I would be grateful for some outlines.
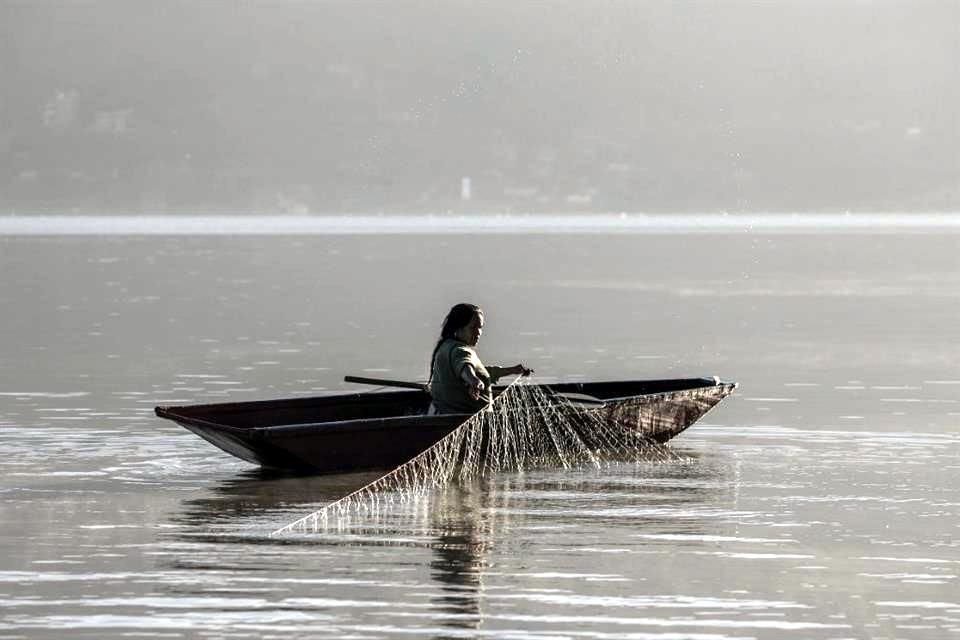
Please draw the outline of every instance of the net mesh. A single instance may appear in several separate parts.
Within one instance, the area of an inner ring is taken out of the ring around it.
[[[434,490],[453,483],[463,483],[504,471],[519,471],[540,466],[557,465],[567,468],[589,465],[599,467],[607,460],[639,459],[652,460],[677,458],[672,450],[654,441],[637,428],[637,420],[630,420],[621,415],[612,420],[601,401],[553,393],[547,387],[527,384],[521,377],[498,395],[490,410],[478,412],[426,450],[376,480],[304,517],[274,531],[272,535],[319,532],[333,525],[340,527],[347,518],[374,516],[398,504],[413,503]]]

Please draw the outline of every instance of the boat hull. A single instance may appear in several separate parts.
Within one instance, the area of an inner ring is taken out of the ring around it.
[[[158,416],[172,420],[230,454],[263,467],[317,474],[392,469],[421,453],[471,417],[467,414],[425,415],[430,397],[419,391],[334,395],[328,397],[155,408]],[[637,432],[646,441],[663,443],[678,435],[734,390],[736,385],[705,378],[658,381],[571,383],[550,385],[550,392],[568,396],[580,409],[619,427]]]

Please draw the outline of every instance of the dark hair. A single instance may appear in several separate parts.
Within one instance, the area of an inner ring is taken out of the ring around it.
[[[430,374],[427,382],[428,386],[432,380],[434,372],[434,362],[437,352],[442,344],[445,340],[454,338],[458,331],[469,324],[475,316],[483,313],[482,309],[477,305],[465,303],[460,303],[453,306],[445,318],[442,327],[440,337],[435,346],[430,359]]]

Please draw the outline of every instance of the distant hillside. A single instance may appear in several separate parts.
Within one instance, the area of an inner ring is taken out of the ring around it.
[[[135,212],[258,211],[263,212],[482,211],[901,210],[960,209],[960,4],[934,1],[734,2],[466,2],[290,1],[284,2],[95,0],[65,3],[11,0],[0,5],[0,212]]]

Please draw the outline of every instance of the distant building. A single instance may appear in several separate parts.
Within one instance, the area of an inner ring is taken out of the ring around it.
[[[104,134],[121,135],[127,133],[130,129],[129,123],[132,113],[132,109],[123,109],[121,110],[99,111],[95,114],[95,118],[90,130],[94,132]]]
[[[80,96],[76,90],[58,90],[54,97],[45,103],[41,109],[41,115],[44,126],[54,129],[64,129],[73,124],[76,119],[78,98]]]

